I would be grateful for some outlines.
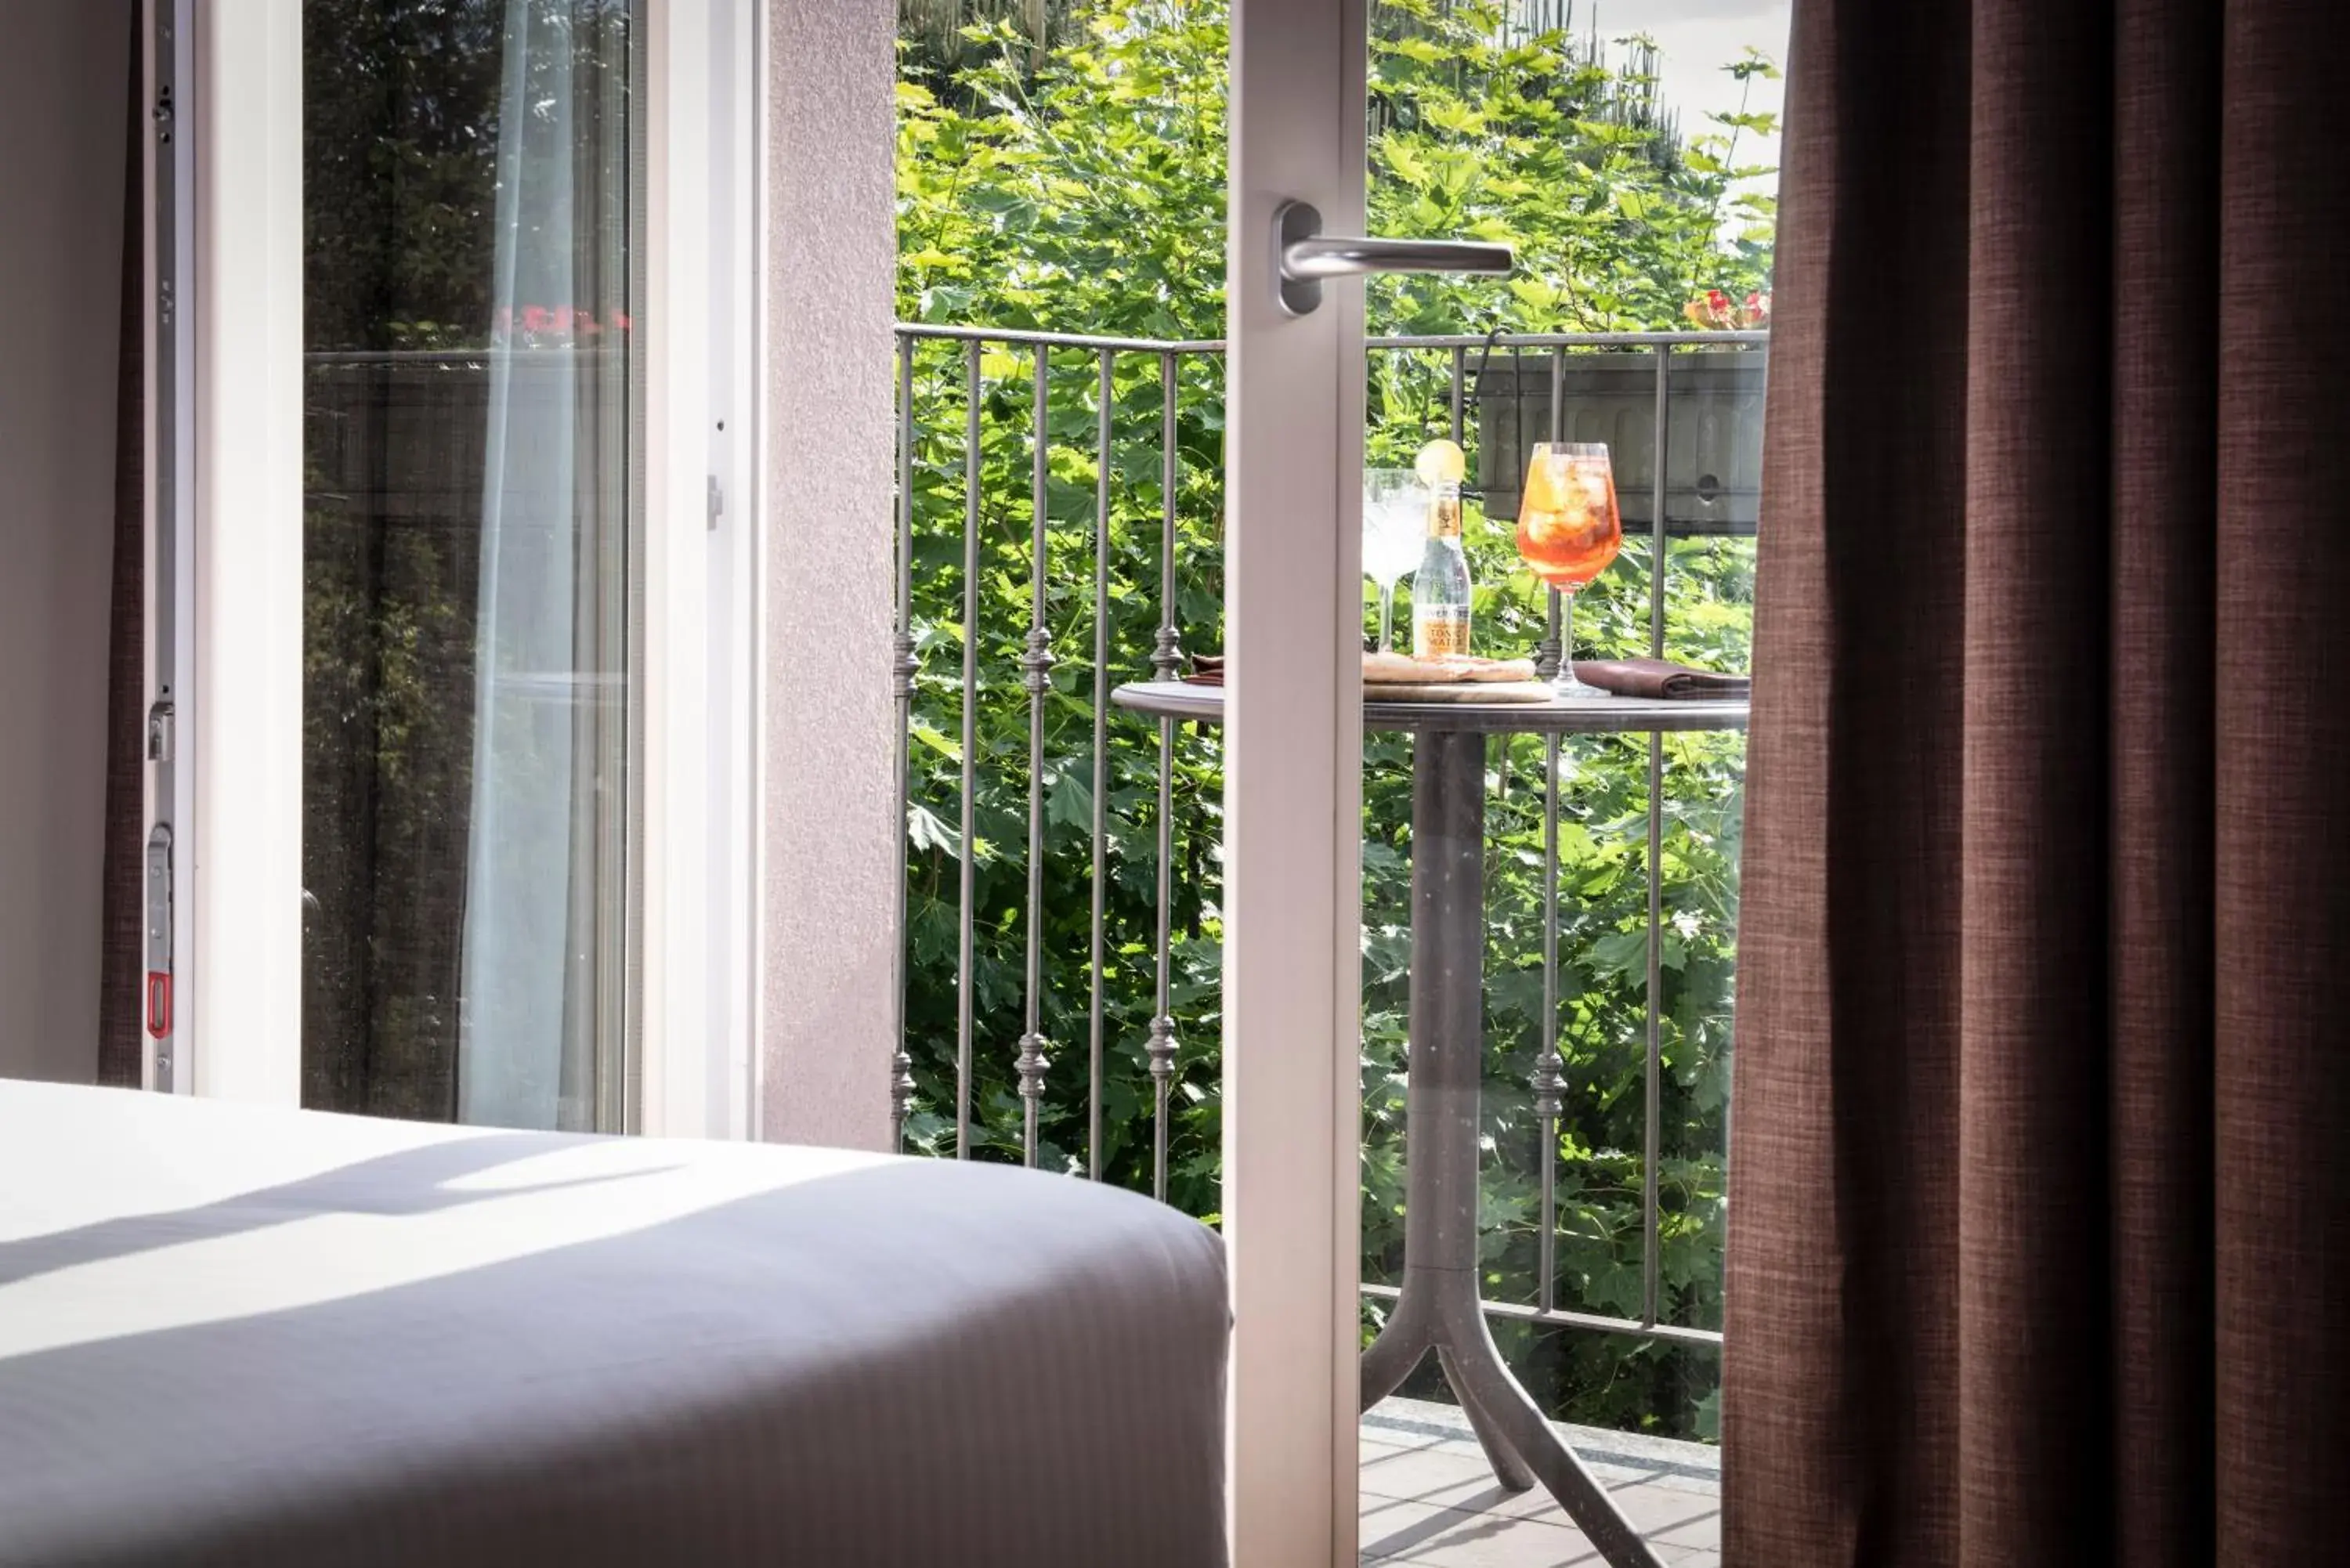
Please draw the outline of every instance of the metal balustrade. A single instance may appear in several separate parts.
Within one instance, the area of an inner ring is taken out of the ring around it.
[[[897,328],[899,415],[896,627],[891,678],[898,708],[897,757],[900,818],[908,813],[919,660],[913,615],[918,527],[914,463],[920,437],[939,428],[918,405],[918,358],[959,354],[962,395],[961,708],[953,1155],[972,1158],[979,1002],[973,969],[979,756],[985,359],[991,350],[1027,359],[1029,476],[1028,619],[1015,663],[1028,713],[1024,996],[1013,1071],[1021,1104],[1021,1157],[1039,1162],[1039,1107],[1056,1083],[1044,1012],[1045,701],[1059,660],[1048,618],[1052,454],[1052,416],[1055,389],[1092,380],[1093,437],[1090,898],[1086,1052],[1086,1173],[1104,1176],[1106,845],[1108,841],[1109,691],[1115,680],[1172,678],[1184,663],[1177,597],[1181,455],[1177,437],[1184,365],[1222,357],[1224,344],[903,323]],[[1752,532],[1752,515],[1722,498],[1752,495],[1752,475],[1732,484],[1675,472],[1715,459],[1752,465],[1755,453],[1721,457],[1752,434],[1710,404],[1676,446],[1676,365],[1708,356],[1706,383],[1720,404],[1723,349],[1754,360],[1752,389],[1736,378],[1736,398],[1759,397],[1763,332],[1379,336],[1366,340],[1369,353],[1441,357],[1448,375],[1451,434],[1466,444],[1472,400],[1490,421],[1506,384],[1516,441],[1480,440],[1521,453],[1527,435],[1526,355],[1547,390],[1534,424],[1551,441],[1595,433],[1569,427],[1569,408],[1606,413],[1585,389],[1592,350],[1610,350],[1608,372],[1620,384],[1626,356],[1646,357],[1654,383],[1648,450],[1619,450],[1618,476],[1646,468],[1649,652],[1666,652],[1668,537]],[[1527,1081],[1541,1134],[1537,1286],[1534,1303],[1486,1302],[1489,1315],[1540,1324],[1633,1334],[1686,1345],[1718,1345],[1718,1331],[1663,1321],[1660,1274],[1664,758],[1662,737],[1647,737],[1645,1122],[1642,1147],[1641,1314],[1633,1319],[1565,1309],[1555,1300],[1558,1135],[1567,1085],[1558,1044],[1560,738],[1544,740],[1543,1033]],[[1160,406],[1158,622],[1149,647],[1110,646],[1118,369],[1132,358],[1157,361]],[[1168,1196],[1170,1103],[1182,1042],[1170,1002],[1176,721],[1157,722],[1154,990],[1143,1052],[1152,1089],[1151,1191]],[[907,957],[902,946],[895,976],[898,1048],[890,1065],[894,1125],[901,1144],[917,1088],[907,1035]],[[1555,594],[1536,664],[1547,677],[1562,655]],[[897,846],[901,921],[911,913],[906,834]],[[1393,1288],[1367,1282],[1365,1295],[1393,1299]],[[1072,374],[1081,355],[1091,377]]]

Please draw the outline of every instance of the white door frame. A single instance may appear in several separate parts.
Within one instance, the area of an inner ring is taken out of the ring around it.
[[[193,79],[180,118],[192,130],[192,199],[182,210],[193,227],[193,340],[192,473],[180,478],[192,492],[193,671],[181,671],[189,695],[194,829],[178,902],[195,949],[184,1005],[179,1082],[201,1096],[294,1106],[300,1097],[302,595],[303,531],[301,0],[198,0],[193,8]]]
[[[184,151],[183,221],[192,236],[194,368],[180,410],[192,416],[190,562],[180,728],[183,788],[176,885],[181,950],[174,1085],[199,1095],[294,1106],[301,1095],[302,556],[302,0],[183,0],[192,15],[192,57],[178,95]],[[646,1132],[743,1137],[755,1096],[752,1075],[753,679],[761,486],[754,399],[755,224],[758,6],[748,0],[647,0],[649,225],[641,343],[647,357],[643,691],[645,864],[636,889],[644,910],[637,1124]],[[731,300],[714,286],[723,270],[736,279]]]
[[[1364,0],[1235,0],[1232,5],[1228,268],[1226,637],[1234,676],[1227,698],[1223,1208],[1234,1310],[1229,1444],[1229,1521],[1234,1561],[1254,1566],[1355,1563],[1358,1412],[1360,671],[1359,513],[1366,389],[1360,286],[1334,286],[1315,314],[1290,318],[1274,301],[1274,211],[1285,199],[1315,204],[1334,233],[1361,233],[1365,209],[1366,19]]]
[[[648,0],[648,33],[647,484],[644,680],[644,971],[640,1035],[641,1131],[673,1136],[747,1137],[755,1098],[751,1036],[754,801],[752,677],[758,644],[752,593],[762,561],[754,347],[758,344],[755,230],[759,8],[746,0]]]

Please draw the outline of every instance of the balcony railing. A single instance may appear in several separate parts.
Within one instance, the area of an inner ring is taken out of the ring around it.
[[[899,427],[896,659],[906,950],[901,955],[893,1100],[900,1142],[945,1156],[1021,1159],[1139,1187],[1204,1214],[1215,1210],[1214,1075],[1192,1071],[1215,1033],[1217,736],[1114,711],[1107,696],[1120,681],[1169,677],[1220,638],[1222,344],[906,324],[897,329]],[[1374,461],[1403,466],[1419,438],[1448,433],[1471,452],[1470,494],[1506,524],[1532,440],[1605,440],[1614,452],[1627,537],[1614,598],[1588,629],[1615,651],[1690,657],[1673,642],[1676,549],[1716,569],[1723,549],[1750,552],[1761,452],[1762,332],[1372,337]],[[1668,802],[1668,766],[1736,767],[1738,742],[1647,735],[1602,739],[1591,754],[1646,786],[1621,835],[1646,886],[1627,929],[1596,933],[1639,973],[1638,1149],[1612,1165],[1638,1171],[1638,1280],[1613,1312],[1560,1299],[1561,1119],[1591,1085],[1561,1074],[1561,942],[1596,935],[1560,915],[1561,740],[1526,738],[1502,749],[1495,807],[1540,830],[1540,1025],[1503,1115],[1538,1127],[1530,1205],[1534,1255],[1521,1299],[1487,1303],[1497,1320],[1627,1333],[1689,1346],[1718,1345],[1718,1316],[1678,1311],[1665,1278],[1666,1227],[1690,1212],[1668,1204],[1666,1100],[1678,1092],[1668,1051],[1692,1029],[1666,1007],[1677,914],[1669,909],[1666,864],[1690,825],[1687,802]],[[1557,606],[1523,596],[1481,610],[1481,649],[1514,635],[1548,673],[1560,657]],[[1400,864],[1409,811],[1366,784],[1367,863]],[[1402,988],[1374,955],[1399,950],[1399,920],[1367,909],[1367,987]],[[1393,1163],[1395,1116],[1367,1109],[1366,1142]],[[1700,801],[1734,852],[1735,798]],[[1367,767],[1398,772],[1403,741],[1367,746]],[[1367,1299],[1393,1297],[1367,1260]],[[1726,1004],[1698,1025],[1726,1039]],[[1613,830],[1600,810],[1575,831]]]

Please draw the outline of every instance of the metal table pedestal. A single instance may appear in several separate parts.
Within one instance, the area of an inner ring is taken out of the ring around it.
[[[1407,1129],[1406,1261],[1401,1290],[1389,1321],[1362,1359],[1362,1406],[1367,1410],[1394,1392],[1432,1348],[1500,1482],[1513,1492],[1544,1484],[1596,1549],[1617,1568],[1658,1568],[1659,1561],[1504,1366],[1482,1311],[1479,1292],[1477,1211],[1481,1085],[1483,926],[1482,850],[1485,735],[1475,732],[1425,729],[1415,737],[1411,855],[1412,931]]]

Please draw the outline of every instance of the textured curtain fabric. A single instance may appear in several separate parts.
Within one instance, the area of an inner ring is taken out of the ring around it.
[[[144,1073],[143,942],[146,666],[145,654],[145,318],[144,236],[146,223],[143,157],[147,136],[140,30],[134,4],[124,93],[128,119],[118,371],[114,528],[109,613],[106,782],[98,1083],[114,1086],[140,1086]]]
[[[574,800],[574,474],[577,472],[577,369],[568,345],[539,346],[515,328],[531,306],[575,299],[572,144],[575,104],[568,31],[553,26],[546,0],[508,0],[500,102],[494,333],[481,543],[475,723],[459,1054],[459,1119],[466,1123],[546,1128],[577,1124],[560,1115],[565,1083],[582,1075],[569,1047],[579,1033],[567,1018]]]
[[[2350,224],[2339,0],[1796,0],[1784,150],[1743,909],[1724,1403],[1726,1561],[1740,1567],[2274,1564],[2350,1561],[2350,310],[2342,295]]]
[[[598,1127],[598,1055],[610,1056],[624,888],[618,807],[627,766],[628,358],[618,331],[629,318],[608,303],[627,280],[627,28],[584,0],[507,0],[499,116],[494,275],[478,597],[476,688],[458,1059],[458,1119],[473,1125],[583,1129]]]

